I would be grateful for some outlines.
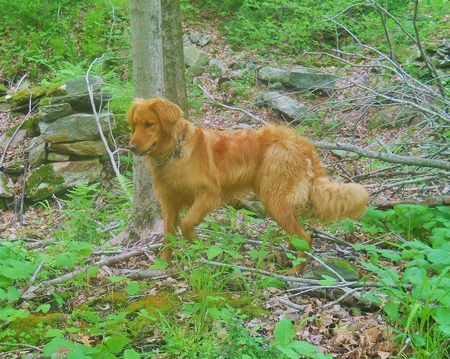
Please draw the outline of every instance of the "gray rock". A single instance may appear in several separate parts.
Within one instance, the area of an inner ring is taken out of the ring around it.
[[[212,39],[212,35],[208,34],[199,36],[198,34],[194,33],[188,36],[191,43],[196,44],[197,44],[203,47],[207,45]]]
[[[313,115],[313,112],[310,110],[303,104],[287,96],[274,91],[264,93],[263,98],[266,104],[271,107],[275,110],[292,119],[296,119],[300,117],[309,117]]]
[[[47,160],[50,162],[65,162],[70,160],[70,155],[66,154],[58,153],[54,152],[50,152],[47,156]]]
[[[184,57],[185,65],[189,67],[196,65],[200,66],[204,66],[208,64],[210,60],[209,56],[206,52],[199,50],[194,46],[186,46],[188,47],[184,47]]]
[[[259,69],[259,78],[266,81],[275,82],[280,82],[286,86],[298,89],[336,89],[333,75],[326,74],[310,69],[302,69],[284,70],[268,66]]]
[[[192,33],[194,34],[189,35],[189,38],[190,42],[195,44],[199,42],[199,37],[196,33]]]
[[[219,60],[215,59],[211,59],[209,63],[209,71],[212,78],[215,78],[223,76],[226,74],[226,69],[222,63]]]
[[[33,138],[29,141],[28,146],[28,158],[30,165],[32,168],[37,167],[43,164],[47,158],[46,147],[46,145],[44,141],[41,136]]]
[[[30,173],[27,180],[27,185],[25,198],[35,201],[39,201],[49,197],[54,194],[58,194],[76,186],[91,183],[99,179],[101,174],[102,166],[99,159],[87,161],[80,161],[58,162],[44,165],[34,169]]]
[[[4,173],[0,172],[0,197],[5,198],[10,198],[14,196],[13,192],[11,190],[8,185],[9,180],[7,176]]]
[[[91,114],[76,113],[56,120],[47,126],[42,134],[42,137],[46,143],[70,142],[92,140],[99,138],[99,134],[95,116]],[[109,130],[110,126],[114,128],[114,116],[110,113],[100,113],[99,116],[102,130],[105,131]]]
[[[24,141],[27,136],[27,134],[28,130],[24,129],[21,129],[14,133],[14,136],[8,136],[6,133],[1,136],[0,137],[0,148],[4,148],[8,147],[15,148],[19,147]]]
[[[68,103],[61,103],[53,105],[41,106],[39,108],[39,112],[40,120],[44,122],[51,122],[61,117],[67,116],[73,112],[73,110],[72,106]]]
[[[90,97],[88,93],[83,93],[79,94],[69,95],[64,96],[56,97],[50,99],[50,104],[69,103],[74,110],[80,112],[85,112],[92,113],[93,111]],[[113,94],[105,92],[97,92],[93,94],[96,111],[102,110],[113,98]]]
[[[50,144],[49,149],[50,151],[54,151],[66,154],[69,154],[81,156],[90,156],[99,157],[106,153],[106,149],[102,140],[95,141],[84,141],[64,143],[58,143]]]
[[[66,90],[68,95],[74,95],[83,94],[88,92],[87,82],[86,81],[86,77],[82,76],[69,81],[66,84]],[[102,84],[103,81],[101,77],[97,76],[88,76],[89,85],[93,87],[94,92],[101,90]]]
[[[191,77],[197,77],[202,75],[205,71],[205,67],[194,64],[192,67],[190,67],[188,72]]]
[[[201,36],[198,41],[199,45],[203,47],[207,45],[212,39],[212,35],[208,34]]]

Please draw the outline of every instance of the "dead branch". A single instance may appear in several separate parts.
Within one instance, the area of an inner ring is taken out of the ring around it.
[[[418,157],[403,156],[366,149],[355,145],[339,142],[332,143],[324,141],[320,141],[310,140],[318,148],[334,150],[344,150],[352,152],[365,157],[382,160],[382,161],[413,166],[436,168],[442,169],[450,171],[450,162],[441,160]]]
[[[216,106],[224,108],[229,110],[236,111],[243,113],[247,116],[248,116],[255,120],[264,124],[265,125],[270,124],[266,121],[241,108],[231,106],[223,104],[217,101],[213,98],[211,94],[209,94],[205,88],[200,85],[198,85],[198,86],[210,100],[213,106]]]
[[[392,209],[395,205],[404,204],[421,205],[425,205],[429,207],[446,206],[450,206],[450,196],[445,196],[437,198],[431,197],[413,200],[411,199],[407,199],[387,201],[377,204],[377,209]]]
[[[134,257],[138,256],[142,254],[146,251],[153,248],[149,246],[125,252],[112,257],[108,257],[100,260],[84,267],[83,268],[79,268],[62,276],[49,280],[41,282],[35,286],[31,285],[22,293],[21,297],[27,300],[32,299],[38,296],[45,294],[47,288],[56,286],[65,283],[79,275],[79,274],[84,273],[90,268],[96,266],[100,267],[105,266],[111,266]]]
[[[125,195],[127,195],[131,203],[132,199],[130,192],[127,187],[125,183],[124,178],[120,173],[119,169],[115,161],[113,152],[109,148],[108,142],[104,134],[101,126],[100,119],[94,99],[94,93],[93,86],[90,82],[89,76],[92,69],[95,63],[103,58],[104,54],[100,58],[96,58],[90,65],[85,77],[89,96],[93,113],[96,120],[97,125],[100,137],[109,156],[111,164],[116,175],[116,177]]]

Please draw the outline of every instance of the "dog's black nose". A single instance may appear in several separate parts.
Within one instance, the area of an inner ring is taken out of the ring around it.
[[[136,143],[130,143],[129,145],[129,149],[134,153],[135,153],[138,147],[138,144]]]

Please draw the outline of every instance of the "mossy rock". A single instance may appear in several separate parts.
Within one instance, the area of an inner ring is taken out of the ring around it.
[[[46,97],[54,97],[63,96],[67,94],[67,92],[64,85],[60,84],[56,85],[55,85],[49,88],[46,93]]]
[[[0,84],[0,94],[6,94],[7,92],[7,88],[4,84]]]
[[[0,173],[0,198],[10,198],[14,196],[8,185],[8,177],[4,174],[1,171]]]
[[[324,263],[335,271],[342,276],[345,280],[350,281],[357,281],[360,279],[360,275],[359,268],[351,263],[343,259],[336,258],[324,261]],[[323,279],[323,275],[336,278],[336,275],[331,271],[325,267],[322,266],[316,270],[305,274],[303,277],[309,279]]]
[[[95,160],[81,161],[57,162],[41,166],[32,170],[28,176],[26,192],[26,198],[35,201],[39,201],[49,197],[54,194],[58,194],[76,186],[91,183],[99,179],[101,174],[102,166],[99,159],[93,159]]]
[[[35,100],[40,98],[46,95],[47,91],[46,87],[37,87],[30,89],[23,89],[6,96],[7,100],[11,105],[13,109],[22,105],[25,105],[29,103],[30,99]]]
[[[27,132],[27,137],[33,137],[36,131],[37,126],[39,122],[39,118],[37,116],[33,116],[28,119],[23,123],[22,124],[11,127],[6,133],[7,136],[10,137],[12,136],[19,126],[20,126],[20,130],[26,130]]]

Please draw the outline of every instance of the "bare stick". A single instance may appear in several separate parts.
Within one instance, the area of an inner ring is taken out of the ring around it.
[[[429,167],[450,170],[450,162],[440,160],[416,157],[404,156],[397,155],[390,153],[386,153],[365,149],[355,145],[338,142],[332,143],[324,141],[309,140],[318,148],[334,150],[344,150],[356,153],[362,156],[382,160],[386,162],[402,164],[414,166]]]
[[[205,88],[200,85],[197,85],[211,101],[213,105],[224,108],[229,110],[241,112],[255,120],[264,124],[264,125],[268,125],[270,124],[266,121],[260,118],[241,108],[231,106],[223,104],[218,102],[209,94]]]
[[[97,124],[99,134],[102,140],[106,150],[110,158],[110,161],[117,178],[121,187],[123,191],[128,197],[130,201],[132,201],[132,197],[128,190],[123,177],[120,173],[115,161],[113,152],[109,148],[107,140],[104,134],[101,126],[100,119],[99,115],[97,111],[94,99],[93,88],[89,80],[89,75],[92,68],[96,62],[102,59],[104,55],[103,54],[100,58],[96,58],[90,65],[88,70],[86,73],[86,81],[92,108]]]

